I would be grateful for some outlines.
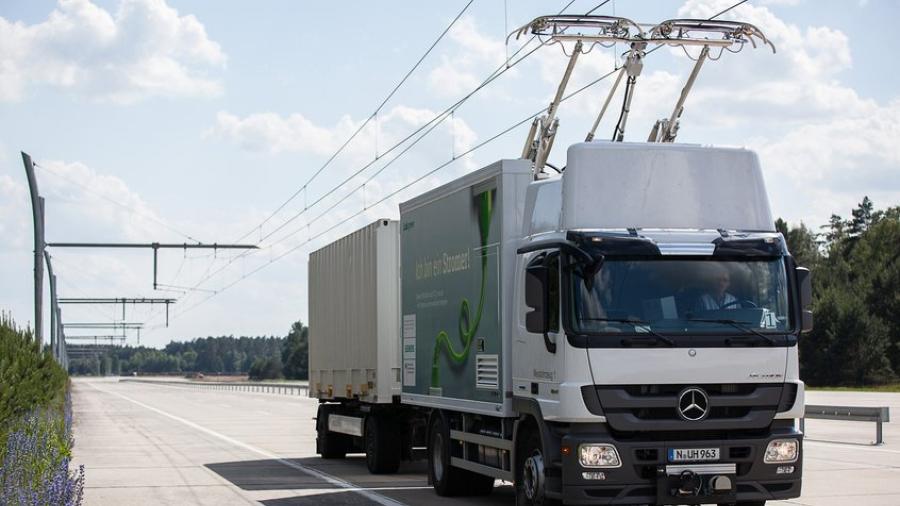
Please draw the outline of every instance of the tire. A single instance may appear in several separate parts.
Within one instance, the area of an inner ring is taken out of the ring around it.
[[[371,414],[366,417],[364,442],[365,446],[367,466],[371,474],[391,474],[396,473],[399,467],[401,453],[400,434],[390,419],[382,415]]]
[[[488,495],[492,492],[495,480],[493,477],[480,474],[450,465],[451,450],[449,428],[444,422],[444,418],[436,414],[431,422],[428,434],[428,476],[437,494],[441,496],[483,496]]]
[[[546,480],[544,463],[546,462],[539,434],[534,429],[523,435],[523,444],[519,446],[516,456],[516,464],[515,489],[517,506],[546,506],[562,504],[558,501],[546,497]]]
[[[450,466],[450,444],[449,427],[445,424],[442,416],[436,414],[430,423],[428,435],[428,475],[435,491],[438,495],[448,497],[462,495],[466,485],[463,479],[464,475],[461,469]]]
[[[351,441],[349,436],[328,431],[328,417],[334,410],[332,405],[322,404],[319,407],[317,417],[317,440],[316,438],[317,451],[323,459],[341,459],[345,457],[351,446]]]

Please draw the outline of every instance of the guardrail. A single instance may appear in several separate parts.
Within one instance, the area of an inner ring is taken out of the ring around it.
[[[806,405],[805,410],[805,417],[800,420],[800,430],[805,433],[805,418],[833,420],[875,422],[876,424],[876,438],[875,445],[880,445],[884,444],[883,437],[883,423],[890,422],[889,407],[834,406],[822,405]]]
[[[121,378],[119,382],[133,382],[140,383],[182,387],[187,388],[223,391],[239,391],[269,393],[302,396],[308,395],[308,386],[304,385],[275,383],[249,382],[176,381],[156,380],[148,380],[125,378]]]

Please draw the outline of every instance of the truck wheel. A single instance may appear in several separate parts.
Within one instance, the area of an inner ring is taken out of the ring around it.
[[[365,428],[365,445],[367,466],[371,474],[389,474],[396,473],[399,467],[401,450],[400,435],[387,417],[371,414],[366,417]]]
[[[546,488],[546,475],[545,468],[546,462],[539,434],[533,431],[525,436],[525,441],[517,453],[515,489],[517,506],[557,505],[558,501],[547,498],[545,494]]]
[[[319,406],[317,417],[317,440],[316,438],[317,452],[325,459],[337,459],[344,458],[349,450],[351,441],[348,435],[331,432],[328,429],[328,417],[332,411],[332,406],[324,404]]]
[[[443,421],[442,416],[434,416],[430,426],[428,444],[428,467],[429,477],[437,494],[441,496],[452,496],[461,495],[466,485],[463,481],[463,470],[450,466],[450,444],[449,429]]]

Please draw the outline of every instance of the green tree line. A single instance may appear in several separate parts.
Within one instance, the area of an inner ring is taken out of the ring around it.
[[[162,349],[139,346],[127,346],[111,350],[104,354],[70,360],[70,373],[81,375],[181,374],[193,373],[214,374],[247,374],[256,379],[266,379],[283,378],[304,380],[308,378],[308,328],[298,321],[293,324],[290,333],[285,337],[263,336],[259,337],[229,336],[198,338],[188,341],[172,341]]]
[[[847,219],[835,214],[826,225],[814,231],[802,223],[792,228],[779,218],[775,227],[785,236],[790,250],[799,265],[810,268],[813,275],[813,298],[814,330],[800,339],[801,378],[811,385],[862,385],[881,384],[896,381],[900,366],[900,267],[897,262],[900,251],[900,205],[877,211],[872,201],[866,196]]]

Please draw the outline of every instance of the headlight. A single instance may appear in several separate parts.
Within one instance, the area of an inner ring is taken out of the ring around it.
[[[622,466],[616,449],[613,445],[605,444],[583,444],[579,446],[579,462],[583,467],[590,468],[616,468]]]
[[[770,442],[767,447],[764,458],[764,462],[769,464],[784,463],[792,463],[797,461],[799,454],[799,443],[797,439],[778,439]]]

